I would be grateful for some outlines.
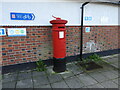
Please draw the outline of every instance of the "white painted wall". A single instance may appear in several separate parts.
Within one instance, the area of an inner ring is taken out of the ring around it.
[[[2,3],[0,3],[0,24],[4,23],[2,21],[2,15],[3,17],[2,13],[3,15],[2,10]]]
[[[80,2],[118,2],[120,0],[0,0],[2,2],[77,2],[75,1]]]
[[[52,16],[52,15],[60,17],[63,19],[69,20],[68,21],[67,25],[80,25],[81,15],[81,11],[80,6],[81,8],[82,3],[78,2],[2,2],[2,8],[0,5],[0,12],[2,12],[2,17],[0,17],[0,25],[34,25],[52,25],[48,22],[53,19]],[[118,25],[118,7],[114,5],[108,5],[89,3],[91,4],[86,5],[85,8],[85,16],[90,16],[92,17],[92,21],[84,21],[84,25]],[[19,12],[23,13],[30,12],[35,14],[35,20],[31,21],[22,21],[10,20],[10,12]]]
[[[85,8],[85,15],[83,16],[92,16],[92,21],[85,21],[83,22],[87,25],[118,25],[118,6],[106,4],[88,4]]]

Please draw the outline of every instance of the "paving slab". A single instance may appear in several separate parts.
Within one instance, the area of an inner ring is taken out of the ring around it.
[[[42,85],[41,88],[51,88],[50,84],[46,84],[48,85]]]
[[[119,64],[118,66],[119,60],[118,55],[114,56],[110,56],[109,58],[106,58],[106,62],[107,62],[112,66],[116,68],[119,68]]]
[[[4,74],[2,79],[2,83],[10,82],[18,80],[17,79],[17,73],[13,73],[9,74]]]
[[[119,71],[114,69],[112,70],[111,71],[111,72],[117,75],[118,76],[119,76],[118,72]]]
[[[26,79],[18,81],[17,80],[16,88],[33,88],[33,83],[32,79]]]
[[[82,83],[84,83],[85,86],[90,85],[92,85],[98,83],[97,81],[87,74],[85,73],[83,74],[77,75],[77,76]]]
[[[120,88],[120,78],[118,78],[118,84]]]
[[[58,82],[63,80],[61,75],[59,74],[51,74],[53,75],[48,75],[48,78],[51,84],[52,83]]]
[[[114,63],[111,64],[111,65],[116,68],[119,68],[118,62]]]
[[[113,63],[118,62],[118,57],[110,57],[112,58],[108,58],[106,61],[110,63]]]
[[[2,79],[3,75],[0,73],[0,82]]]
[[[118,88],[118,85],[113,82],[111,81],[113,80],[110,80],[102,83],[100,83],[103,87],[108,88]]]
[[[119,76],[110,71],[105,71],[107,72],[101,72],[101,74],[102,74],[108,78],[111,79],[117,78]]]
[[[94,70],[85,72],[85,74],[87,74],[91,76],[95,74],[100,74],[99,70],[101,69],[96,69],[98,70]],[[83,74],[84,74],[84,73],[83,72]]]
[[[27,72],[22,72],[18,73],[18,80],[31,79],[32,78],[32,74],[30,70],[30,72],[25,71]]]
[[[11,81],[13,82],[2,83],[2,88],[15,88],[15,87],[16,82],[15,81]]]
[[[35,76],[41,76],[47,74],[43,71],[41,72],[36,71],[32,71],[33,78]]]
[[[49,85],[51,84],[48,84],[44,85],[38,85],[33,88],[36,90],[36,88],[39,88],[41,90],[43,88],[47,89],[52,87]]]
[[[118,78],[114,79],[112,81],[117,84],[118,84]]]
[[[66,78],[65,81],[69,87],[70,88],[80,88],[84,86],[84,85],[78,78],[74,76],[75,77]]]
[[[82,73],[83,71],[80,66],[78,66],[74,63],[73,62],[70,66],[70,63],[67,67],[67,71],[68,70],[74,73],[74,75]]]
[[[101,82],[109,80],[110,79],[102,74],[102,73],[97,72],[95,73],[88,73],[90,76],[94,78],[97,82]]]
[[[40,76],[38,77],[33,77],[34,88],[38,88],[39,86],[40,84],[40,86],[49,84],[49,82],[47,78],[47,76]]]
[[[82,86],[84,87],[80,87],[83,88],[89,88],[86,86]],[[78,90],[78,89],[77,88],[77,90]]]
[[[98,70],[98,72],[102,73],[101,72],[111,71],[113,68],[111,67],[103,66],[103,68]]]
[[[67,78],[74,76],[74,75],[71,71],[67,71],[63,73],[60,73],[60,74],[64,79]]]
[[[2,90],[2,81],[0,81],[0,90]]]
[[[58,82],[51,84],[52,88],[69,88],[65,82],[66,81],[61,81],[59,82]]]
[[[102,63],[104,64],[100,64],[104,67],[98,71],[101,72],[103,72],[110,71],[114,69],[115,68],[111,67],[111,65],[107,63]]]
[[[101,84],[97,83],[99,84],[96,84],[92,85],[86,87],[88,88],[104,88]]]

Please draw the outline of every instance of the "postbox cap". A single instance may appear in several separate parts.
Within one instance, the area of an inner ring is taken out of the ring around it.
[[[51,16],[53,17],[57,20],[51,20],[50,23],[53,24],[65,24],[69,21],[65,20],[61,19],[62,18]]]

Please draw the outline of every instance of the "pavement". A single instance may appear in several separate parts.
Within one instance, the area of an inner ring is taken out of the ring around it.
[[[118,88],[118,87],[120,84],[119,82],[118,84],[118,79],[120,79],[120,77],[118,73],[119,69],[118,64],[118,55],[113,55],[109,56],[101,57],[107,62],[100,64],[104,67],[102,68],[90,71],[84,71],[81,67],[76,64],[77,62],[68,63],[67,66],[67,71],[60,73],[54,73],[53,69],[52,71],[53,66],[51,66],[47,67],[47,71],[43,72],[39,72],[35,70],[20,71],[11,73],[9,73],[0,76],[2,83],[1,81],[2,85],[1,88],[3,88],[3,90],[6,88],[11,88],[11,90],[16,90],[22,88],[28,88],[31,90],[46,88],[54,89],[55,88],[65,88],[70,90],[71,89],[88,88]]]

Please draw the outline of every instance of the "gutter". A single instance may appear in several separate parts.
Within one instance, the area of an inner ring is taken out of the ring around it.
[[[85,2],[84,4],[83,2],[81,9],[82,9],[81,14],[81,32],[80,36],[81,36],[80,49],[80,58],[82,62],[82,52],[83,48],[82,50],[83,46],[83,21],[84,15],[83,17],[84,13],[84,6],[88,4],[90,2]]]
[[[102,2],[105,3],[116,5],[120,5],[120,1],[107,1],[109,2]]]

